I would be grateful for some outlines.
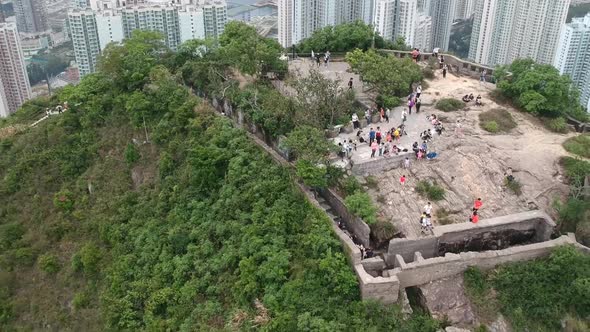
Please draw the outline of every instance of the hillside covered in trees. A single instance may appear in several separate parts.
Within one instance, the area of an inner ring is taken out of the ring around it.
[[[238,23],[230,23],[218,46],[202,41],[191,41],[177,53],[168,52],[159,35],[140,31],[122,45],[109,45],[100,61],[100,72],[85,77],[79,85],[65,87],[49,99],[36,99],[26,103],[18,113],[0,124],[0,219],[0,330],[101,330],[250,330],[256,328],[277,331],[325,331],[368,330],[435,331],[440,323],[418,313],[404,321],[397,307],[361,301],[357,281],[325,215],[308,203],[292,183],[292,172],[275,164],[226,119],[215,114],[205,100],[194,95],[218,95],[238,92],[236,83],[229,78],[234,69],[257,76],[266,70],[279,68],[277,43],[257,37],[254,30]],[[70,109],[31,128],[25,127],[43,114],[45,109],[67,101]]]

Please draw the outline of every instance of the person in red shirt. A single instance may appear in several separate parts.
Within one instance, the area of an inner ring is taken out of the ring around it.
[[[400,181],[401,185],[404,185],[406,181],[406,179],[405,175],[403,175],[400,177]]]
[[[475,200],[473,208],[473,212],[476,212],[482,207],[483,203],[481,199],[482,198],[477,198],[479,199]]]
[[[470,222],[471,222],[475,224],[479,221],[479,217],[477,211],[474,211],[472,216],[470,218]]]

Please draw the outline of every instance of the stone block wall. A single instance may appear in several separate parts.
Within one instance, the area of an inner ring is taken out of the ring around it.
[[[366,247],[370,247],[370,227],[365,222],[348,211],[343,200],[331,189],[324,189],[320,191],[320,195],[326,200],[343,222],[348,230],[355,235],[358,240]]]
[[[359,176],[364,176],[370,174],[376,174],[385,171],[401,167],[404,160],[407,156],[414,160],[413,152],[403,152],[396,156],[388,157],[380,157],[363,162],[358,163],[354,163],[352,167],[352,174]]]
[[[548,256],[555,247],[569,244],[576,245],[575,239],[565,235],[560,238],[548,241],[521,246],[512,247],[507,249],[481,252],[467,252],[458,254],[448,253],[443,257],[438,257],[427,259],[419,257],[414,262],[408,263],[399,255],[396,256],[396,268],[385,271],[383,275],[387,276],[388,278],[397,277],[401,288],[410,287],[428,283],[432,281],[453,276],[462,273],[469,267],[474,266],[484,269],[490,269],[502,264],[530,260],[542,257]]]
[[[367,273],[362,265],[358,264],[354,268],[359,280],[361,295],[361,299],[366,300],[373,299],[385,304],[393,304],[398,300],[400,287],[400,282],[397,276],[385,277],[373,277]]]
[[[515,245],[520,244],[541,242],[549,240],[553,231],[555,224],[547,214],[538,210],[481,220],[478,224],[468,223],[452,224],[434,228],[434,236],[417,239],[392,239],[389,244],[386,260],[388,266],[395,266],[394,255],[399,255],[407,262],[413,261],[415,252],[420,252],[424,258],[431,258],[439,256],[443,256],[447,253],[454,253],[503,249]]]

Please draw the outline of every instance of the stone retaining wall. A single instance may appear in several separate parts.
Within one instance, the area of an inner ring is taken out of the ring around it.
[[[444,255],[448,253],[501,249],[518,244],[536,242],[541,242],[549,240],[555,226],[553,220],[546,213],[537,210],[482,220],[475,224],[469,222],[435,227],[433,236],[413,240],[407,239],[392,239],[389,244],[386,261],[389,266],[395,263],[395,255],[399,255],[407,262],[413,261],[415,252],[420,252],[423,257],[430,258]]]
[[[398,155],[389,157],[381,157],[369,160],[362,162],[352,164],[352,174],[359,176],[364,176],[372,174],[376,174],[393,169],[401,167],[403,162],[407,156],[412,159],[415,159],[413,152],[403,152]]]
[[[491,269],[499,265],[514,262],[525,261],[548,256],[554,248],[567,244],[579,246],[571,236],[564,235],[558,239],[526,245],[513,247],[501,250],[497,250],[481,252],[465,252],[458,254],[448,253],[443,257],[438,257],[425,259],[417,252],[414,262],[406,263],[402,256],[396,254],[396,268],[384,271],[383,274],[386,277],[397,277],[401,288],[416,286],[428,283],[432,281],[453,276],[462,273],[469,267],[474,266],[484,269]]]
[[[370,247],[370,228],[361,218],[357,217],[348,211],[343,200],[331,189],[320,190],[320,194],[334,210],[335,213],[340,217],[346,228],[354,234],[360,243],[361,242],[366,247]]]
[[[479,64],[462,59],[457,57],[453,55],[443,53],[442,55],[444,56],[445,62],[450,68],[449,72],[451,73],[468,76],[479,79],[481,73],[484,68],[487,73],[487,77],[488,83],[492,77],[495,70],[491,67]],[[383,50],[379,50],[379,51],[390,54],[398,58],[411,57],[411,51]],[[432,53],[421,53],[421,61],[428,61],[432,57]]]

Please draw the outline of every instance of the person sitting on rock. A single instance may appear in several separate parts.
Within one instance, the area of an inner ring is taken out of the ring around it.
[[[481,100],[481,98],[482,100],[481,95],[478,95],[476,99],[475,104],[477,106],[483,106],[483,104]]]
[[[435,125],[435,130],[438,134],[439,136],[443,134],[442,133],[445,129],[443,125],[440,122]]]
[[[471,99],[469,99],[469,95],[465,95],[462,97],[462,101],[466,103],[467,103],[471,101]]]
[[[471,101],[475,98],[474,97],[473,93],[470,93],[469,98],[470,102]]]

